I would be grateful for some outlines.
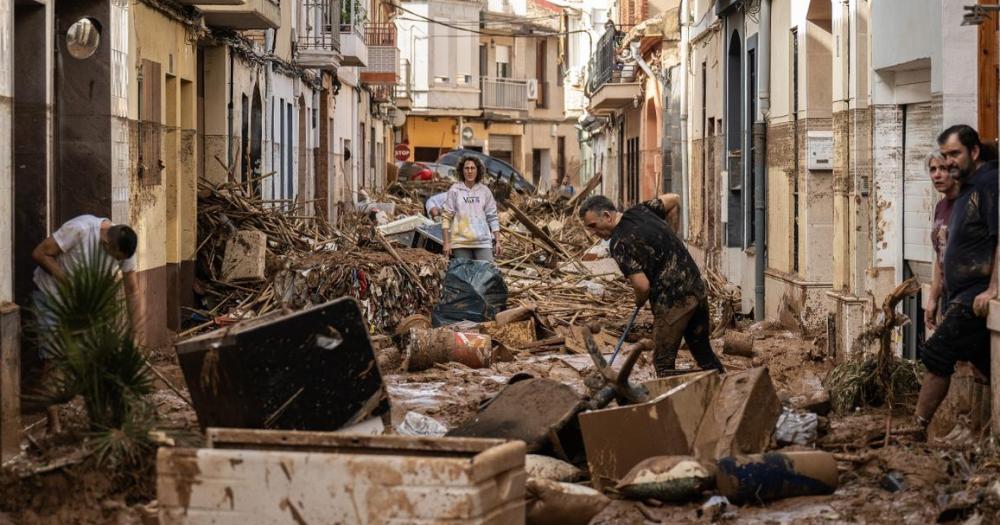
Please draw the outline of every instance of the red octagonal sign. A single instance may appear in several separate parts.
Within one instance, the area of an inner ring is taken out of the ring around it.
[[[401,161],[405,161],[409,158],[410,154],[410,149],[407,143],[401,143],[396,145],[394,151],[396,160]]]

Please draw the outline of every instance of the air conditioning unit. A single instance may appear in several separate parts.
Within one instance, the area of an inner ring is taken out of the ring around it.
[[[537,79],[527,79],[527,96],[528,100],[538,100],[538,93],[539,85]]]

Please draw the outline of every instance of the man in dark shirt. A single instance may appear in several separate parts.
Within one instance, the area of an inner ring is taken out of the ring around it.
[[[610,239],[610,252],[624,275],[634,288],[637,308],[649,300],[654,316],[654,365],[658,376],[664,376],[674,369],[678,348],[683,337],[699,366],[704,369],[716,369],[723,373],[725,369],[712,350],[709,339],[711,331],[706,289],[698,268],[681,240],[675,233],[678,221],[679,196],[673,194],[666,194],[620,213],[606,196],[595,196],[586,200],[579,209],[580,216],[588,230],[603,239]]]
[[[924,344],[920,357],[928,370],[923,379],[916,409],[917,422],[926,428],[946,394],[957,361],[969,361],[986,377],[990,372],[990,338],[985,319],[990,301],[997,295],[998,176],[996,159],[986,159],[977,132],[968,126],[958,125],[946,129],[937,139],[952,175],[961,185],[953,204],[943,259],[944,288],[947,294],[944,316],[936,331]]]

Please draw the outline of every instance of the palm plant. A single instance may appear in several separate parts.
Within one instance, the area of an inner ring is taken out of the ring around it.
[[[149,429],[145,396],[151,392],[152,386],[143,354],[135,341],[122,296],[123,286],[113,262],[96,243],[83,251],[77,264],[53,289],[43,290],[44,298],[43,305],[37,305],[32,330],[39,348],[50,362],[53,373],[42,390],[33,396],[35,401],[48,405],[65,402],[79,395],[83,398],[92,429],[97,435],[98,459],[128,459],[141,443],[123,443],[122,436],[145,440],[145,433],[136,430],[137,426]]]

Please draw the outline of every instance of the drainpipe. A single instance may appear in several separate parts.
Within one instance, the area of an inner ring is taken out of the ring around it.
[[[232,49],[227,49],[229,56],[229,99],[227,109],[227,151],[228,165],[227,169],[232,170],[234,163],[233,151],[232,147],[233,135],[234,90],[234,59]]]
[[[682,99],[680,103],[680,145],[682,149],[680,157],[681,163],[682,206],[681,219],[681,230],[686,236],[689,222],[688,213],[690,202],[690,186],[688,178],[688,156],[690,151],[688,143],[688,88],[687,84],[689,55],[689,39],[690,25],[688,0],[682,0],[680,13],[681,49],[681,58],[679,87]]]
[[[765,270],[767,262],[766,253],[766,189],[767,167],[765,159],[766,155],[766,131],[770,102],[769,86],[771,22],[771,0],[762,0],[759,15],[760,24],[758,31],[758,108],[754,130],[754,140],[757,151],[754,169],[756,173],[754,188],[755,240],[756,244],[755,257],[755,321],[764,320],[765,298]]]

